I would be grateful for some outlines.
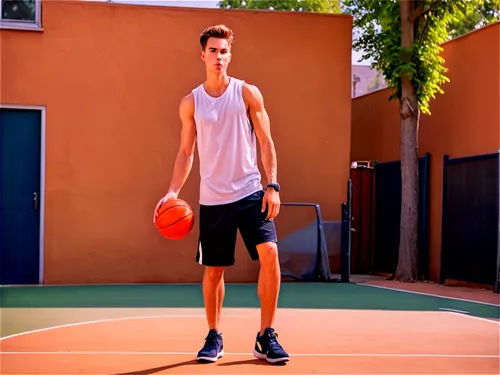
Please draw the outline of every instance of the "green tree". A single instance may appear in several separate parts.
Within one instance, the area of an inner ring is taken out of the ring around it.
[[[303,11],[329,13],[341,13],[341,0],[221,0],[218,5],[221,8],[246,9],[266,9],[294,11]]]
[[[448,27],[449,35],[449,39],[453,39],[476,29],[498,21],[500,21],[500,0],[470,0],[471,5],[467,7],[464,12],[458,14],[457,20],[450,23]]]
[[[363,59],[370,60],[372,68],[382,71],[390,91],[389,100],[397,99],[399,103],[400,127],[400,148],[402,191],[399,252],[397,267],[393,276],[397,281],[414,282],[418,281],[418,206],[419,193],[418,156],[418,133],[421,113],[430,114],[430,102],[437,93],[444,93],[440,85],[448,81],[443,59],[440,55],[442,49],[441,44],[448,39],[450,25],[460,19],[460,14],[465,14],[473,4],[466,0],[441,1],[425,0],[344,0],[345,11],[353,16],[354,28],[358,30],[352,47],[358,51],[363,51]]]

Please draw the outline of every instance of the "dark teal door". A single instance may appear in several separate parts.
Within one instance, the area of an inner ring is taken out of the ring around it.
[[[0,220],[0,284],[39,284],[39,271],[40,249],[39,245],[40,225],[40,188],[41,128],[41,112],[34,110],[11,109],[1,108],[0,113],[0,206],[1,213]]]

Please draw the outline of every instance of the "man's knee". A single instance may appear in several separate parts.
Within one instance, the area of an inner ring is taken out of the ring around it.
[[[205,276],[211,281],[219,281],[223,276],[225,269],[225,267],[218,267],[206,266],[205,269]]]
[[[278,255],[278,251],[276,242],[268,242],[257,245],[257,251],[262,264],[266,265],[267,264],[273,264],[277,261]]]

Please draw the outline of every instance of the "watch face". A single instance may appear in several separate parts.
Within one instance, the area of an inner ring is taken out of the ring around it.
[[[277,191],[281,190],[280,189],[280,185],[278,184],[269,184],[268,187],[272,187],[273,188]]]

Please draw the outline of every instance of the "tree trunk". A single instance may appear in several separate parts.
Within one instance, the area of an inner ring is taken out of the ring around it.
[[[410,78],[403,74],[402,81],[402,88],[400,104],[401,167],[402,189],[402,195],[400,223],[400,233],[399,254],[395,280],[407,282],[418,282],[418,207],[419,195],[418,132],[420,113],[414,85]],[[400,0],[401,34],[401,46],[409,50],[414,43],[414,6],[412,1]],[[406,56],[409,62],[412,56]]]

